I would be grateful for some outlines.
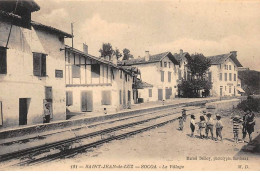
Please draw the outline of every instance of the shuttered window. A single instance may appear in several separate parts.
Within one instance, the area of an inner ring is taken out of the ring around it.
[[[171,82],[171,72],[168,72],[168,82]]]
[[[164,71],[161,71],[161,82],[164,82]]]
[[[3,115],[2,106],[2,102],[0,100],[0,126],[3,126]]]
[[[66,106],[70,106],[73,105],[73,95],[72,91],[67,91],[66,94]]]
[[[34,76],[46,76],[46,54],[38,53],[33,53],[33,72]]]
[[[212,82],[212,73],[210,72],[209,71],[208,76],[209,82]]]
[[[119,90],[119,103],[122,104],[122,90]]]
[[[222,81],[222,73],[220,73],[219,76],[219,80]]]
[[[225,73],[225,81],[227,81],[227,73]]]
[[[102,102],[101,100],[102,105],[111,105],[111,91],[102,91]]]
[[[232,73],[229,73],[229,81],[232,81]]]
[[[94,78],[99,78],[100,74],[100,65],[98,64],[92,64],[91,67],[91,77]]]
[[[72,78],[80,78],[80,66],[76,65],[72,65]]]
[[[7,74],[7,49],[3,47],[0,47],[0,74]]]
[[[152,97],[152,89],[149,89],[149,97]]]

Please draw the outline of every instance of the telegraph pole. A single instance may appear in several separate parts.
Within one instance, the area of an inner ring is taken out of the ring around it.
[[[71,23],[71,27],[72,39],[72,50],[74,47],[74,40],[73,27],[73,23]]]

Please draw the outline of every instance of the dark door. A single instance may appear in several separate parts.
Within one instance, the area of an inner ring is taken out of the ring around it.
[[[93,111],[93,95],[92,91],[83,91],[81,94],[81,108],[82,112],[89,112]]]
[[[26,98],[20,98],[19,101],[19,125],[27,125],[27,121],[28,107],[28,99]]]
[[[163,90],[162,89],[158,89],[158,100],[163,100]]]

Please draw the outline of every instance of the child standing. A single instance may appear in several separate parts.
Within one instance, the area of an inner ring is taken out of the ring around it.
[[[205,138],[205,129],[206,125],[205,118],[204,116],[200,116],[200,122],[198,123],[200,134],[200,138],[203,139]]]
[[[183,116],[179,116],[181,117],[178,117],[179,121],[179,130],[181,130],[182,131],[184,126],[183,121],[184,123]]]
[[[233,124],[233,128],[234,138],[235,143],[238,143],[238,137],[239,133],[240,123],[243,122],[238,115],[235,115],[232,119]]]
[[[185,110],[183,107],[182,112],[183,121],[186,122],[186,116],[187,118],[186,112],[186,108]]]
[[[191,137],[194,137],[195,125],[195,116],[193,115],[191,115],[190,127],[191,129]]]
[[[215,125],[216,127],[216,141],[218,141],[218,138],[219,136],[222,142],[222,133],[223,125],[221,120],[221,116],[218,114],[217,113],[216,118],[217,120]]]

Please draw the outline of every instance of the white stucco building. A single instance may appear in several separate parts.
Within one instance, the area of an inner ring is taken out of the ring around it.
[[[211,95],[214,96],[237,96],[241,95],[239,93],[243,92],[243,90],[239,84],[240,84],[238,77],[238,67],[243,67],[237,58],[237,52],[235,51],[231,51],[230,53],[207,57],[211,62],[211,66],[209,69],[208,77],[211,82],[212,82],[212,86]]]
[[[19,1],[15,16],[12,11],[16,1],[2,1],[0,9],[0,95],[0,128],[11,127],[22,125],[30,125],[39,123],[43,123],[44,111],[45,104],[49,105],[51,120],[66,120],[65,87],[65,78],[62,76],[65,70],[64,53],[59,50],[65,47],[64,42],[64,37],[72,37],[71,35],[55,28],[34,22],[31,22],[31,13],[41,8],[33,1],[29,0],[27,1]]]
[[[148,50],[144,58],[132,59],[125,61],[121,61],[119,65],[126,66],[131,66],[136,67],[140,70],[141,76],[141,80],[145,83],[150,84],[142,90],[138,90],[138,98],[142,98],[144,102],[152,101],[165,100],[172,98],[174,98],[177,90],[177,85],[178,73],[179,63],[175,58],[170,52],[166,52],[154,55],[150,55]]]
[[[110,61],[108,59],[96,57],[89,54],[88,53],[86,46],[85,47],[84,52],[67,46],[65,51],[66,71],[66,87],[67,109],[71,112],[94,112],[103,111],[105,107],[108,113],[112,111],[117,111],[124,108],[130,108],[133,101],[133,92],[132,88],[133,80],[132,72],[128,71],[128,70],[121,67],[117,66],[117,61],[115,57]]]

